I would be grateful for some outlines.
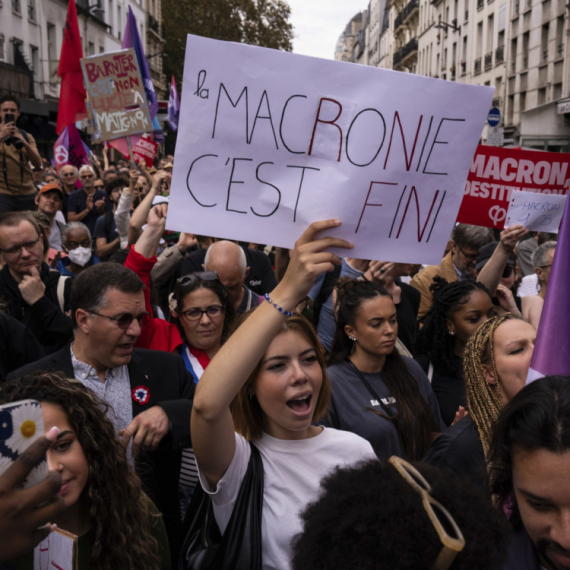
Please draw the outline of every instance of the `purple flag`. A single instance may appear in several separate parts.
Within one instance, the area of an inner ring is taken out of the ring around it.
[[[90,165],[88,158],[90,150],[88,146],[82,140],[76,127],[75,123],[70,123],[63,131],[55,143],[54,148],[55,159],[58,173],[61,167],[67,164],[71,164],[79,168],[83,165]]]
[[[177,131],[179,118],[180,106],[179,98],[177,92],[174,76],[172,76],[171,84],[170,89],[168,107],[168,122],[170,126],[173,131]]]
[[[139,66],[151,117],[153,120],[158,111],[158,103],[144,51],[143,45],[138,32],[136,20],[130,5],[122,44],[122,48],[133,48],[135,52]]]
[[[541,377],[552,375],[570,375],[570,331],[568,327],[568,321],[570,314],[570,295],[568,295],[570,278],[570,225],[569,200],[567,200],[559,231],[559,236],[549,278],[547,290],[542,311],[534,350],[527,379],[527,384]]]

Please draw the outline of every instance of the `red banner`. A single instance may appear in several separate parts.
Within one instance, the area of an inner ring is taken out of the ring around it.
[[[479,145],[469,174],[460,210],[457,218],[458,222],[494,228],[503,229],[512,190],[564,195],[568,193],[570,178],[570,154],[544,152],[486,146]]]
[[[153,166],[154,157],[155,157],[159,144],[152,141],[143,137],[137,143],[133,149],[133,154],[136,162],[144,161],[149,168]]]

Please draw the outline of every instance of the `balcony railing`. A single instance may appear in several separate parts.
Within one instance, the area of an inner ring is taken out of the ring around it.
[[[395,67],[402,61],[412,53],[417,52],[418,48],[418,42],[417,38],[414,38],[408,42],[405,46],[396,51],[393,57],[393,66]]]
[[[474,75],[478,75],[482,72],[481,71],[482,58],[480,57],[476,59],[474,63]]]
[[[148,28],[153,31],[158,35],[160,35],[160,22],[149,13],[148,16]]]
[[[419,9],[419,0],[411,0],[403,9],[398,15],[395,21],[394,26],[394,30],[396,30],[404,23],[405,23],[409,16],[415,11]]]
[[[493,52],[488,52],[490,53],[485,54],[484,61],[484,67],[485,71],[489,71],[487,70],[491,69],[492,65]]]
[[[495,63],[496,65],[503,62],[504,60],[504,45],[501,45],[496,48],[495,53]]]

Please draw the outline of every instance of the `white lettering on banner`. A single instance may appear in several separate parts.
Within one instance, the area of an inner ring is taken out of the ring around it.
[[[430,78],[302,56],[262,48],[188,36],[179,128],[167,226],[171,230],[198,232],[225,238],[290,247],[311,221],[339,217],[344,224],[328,233],[355,242],[354,257],[430,263],[439,263],[459,209],[467,175],[493,94],[493,88],[445,82]]]
[[[511,157],[501,160],[496,156],[486,156],[478,153],[475,158],[469,171],[479,178],[488,178],[505,182],[514,182],[526,184],[533,184],[542,185],[547,183],[554,186],[563,186],[567,177],[568,163],[540,161],[536,164],[530,160],[523,159],[517,160]]]

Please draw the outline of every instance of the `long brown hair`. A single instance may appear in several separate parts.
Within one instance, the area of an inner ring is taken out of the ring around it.
[[[424,456],[433,440],[433,433],[439,430],[429,405],[420,392],[416,380],[409,371],[404,360],[395,347],[387,356],[382,371],[382,376],[392,396],[396,399],[398,410],[396,416],[387,416],[373,409],[372,411],[385,418],[392,420],[397,430],[401,446],[406,458],[412,460],[419,460]],[[391,298],[390,294],[380,285],[374,282],[349,279],[339,281],[337,303],[337,323],[330,356],[328,362],[330,366],[346,360],[353,351],[354,346],[345,331],[345,325],[353,326],[363,302],[379,296]]]
[[[232,414],[235,430],[248,440],[261,439],[263,432],[264,413],[256,398],[251,396],[251,391],[260,371],[263,360],[261,359],[232,402],[230,408]],[[299,314],[294,314],[284,322],[279,333],[291,331],[299,334],[306,339],[315,351],[317,360],[321,368],[323,377],[321,388],[315,406],[313,421],[317,421],[325,415],[328,409],[330,401],[330,382],[325,369],[324,350],[312,326],[308,320]],[[254,311],[250,311],[240,316],[234,325],[236,330]]]
[[[5,384],[0,390],[0,402],[5,403],[26,399],[32,399],[60,406],[65,412],[83,450],[89,467],[88,482],[81,496],[85,504],[94,534],[91,561],[92,568],[104,570],[112,568],[135,570],[153,570],[159,567],[158,543],[151,532],[153,522],[148,499],[143,492],[140,480],[128,463],[125,452],[115,433],[113,425],[106,416],[108,406],[84,385],[59,373],[45,373],[41,372],[19,378]]]

